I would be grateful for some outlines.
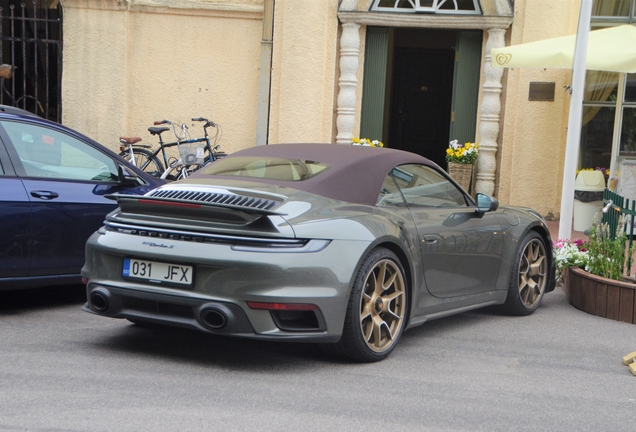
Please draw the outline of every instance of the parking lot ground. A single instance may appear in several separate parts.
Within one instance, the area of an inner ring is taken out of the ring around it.
[[[83,300],[81,288],[57,289],[26,294],[0,294],[0,431],[102,431],[287,430],[408,431],[597,431],[634,430],[636,418],[636,378],[622,362],[622,357],[636,349],[636,326],[589,315],[570,306],[561,289],[549,294],[536,313],[528,317],[508,317],[491,308],[432,321],[406,332],[397,348],[386,361],[370,364],[353,364],[328,358],[315,345],[273,343],[225,338],[176,329],[145,329],[125,321],[92,316],[79,310]]]

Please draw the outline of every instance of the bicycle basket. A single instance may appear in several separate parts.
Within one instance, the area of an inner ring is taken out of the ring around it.
[[[205,143],[199,142],[193,143],[180,143],[178,144],[180,156],[183,164],[188,165],[203,165],[205,160]]]

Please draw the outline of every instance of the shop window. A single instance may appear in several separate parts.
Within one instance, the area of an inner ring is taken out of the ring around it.
[[[616,107],[605,107],[593,106],[595,115],[583,124],[581,134],[580,161],[580,168],[597,168],[595,167],[609,168],[611,163],[612,149],[612,140]],[[584,106],[584,111],[589,108]]]
[[[621,126],[620,147],[622,152],[625,153],[629,152],[636,157],[636,74],[628,74],[626,77],[625,90],[625,94],[623,106]]]
[[[619,81],[619,73],[601,71],[587,71],[583,106],[580,157],[580,168],[593,168],[598,167],[609,168],[611,164],[613,130]]]
[[[613,177],[620,174],[620,165],[626,160],[636,159],[636,74],[621,74],[612,72],[588,70],[586,76],[586,86],[584,95],[579,168],[593,168],[598,167],[611,168]],[[636,24],[636,0],[594,0],[592,7],[592,30],[626,24]]]
[[[595,0],[593,4],[592,13],[592,21],[595,22],[618,23],[633,23],[636,11],[636,0]]]

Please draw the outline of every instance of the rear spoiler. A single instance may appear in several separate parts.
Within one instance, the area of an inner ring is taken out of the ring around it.
[[[123,211],[125,212],[141,206],[150,205],[164,206],[173,208],[177,207],[190,208],[219,208],[238,211],[251,215],[266,216],[285,216],[288,214],[265,209],[241,205],[227,204],[216,202],[198,201],[183,199],[177,199],[161,197],[154,197],[142,195],[122,194],[117,193],[113,194],[107,194],[103,197],[113,200],[116,200]]]

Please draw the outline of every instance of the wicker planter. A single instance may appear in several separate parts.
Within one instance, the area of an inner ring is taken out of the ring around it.
[[[591,274],[577,267],[570,267],[566,275],[564,287],[571,304],[577,308],[591,314],[606,318],[629,323],[636,324],[636,283],[628,281],[618,281]]]
[[[470,192],[474,168],[474,164],[464,164],[452,162],[448,162],[448,173],[465,191]]]

